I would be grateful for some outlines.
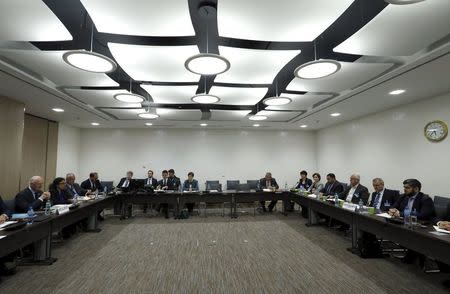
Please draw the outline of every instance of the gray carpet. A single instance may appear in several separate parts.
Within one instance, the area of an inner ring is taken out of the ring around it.
[[[111,217],[101,224],[103,229],[100,233],[80,233],[54,249],[54,255],[59,260],[52,266],[21,267],[15,276],[4,278],[0,286],[0,293],[296,293],[448,293],[448,289],[441,284],[442,275],[428,276],[412,265],[406,265],[392,259],[375,259],[365,260],[351,254],[345,250],[350,245],[349,240],[323,227],[308,228],[298,216],[260,215],[255,217],[244,216],[236,220],[221,217],[195,218],[187,220],[170,220],[140,217],[123,221]]]

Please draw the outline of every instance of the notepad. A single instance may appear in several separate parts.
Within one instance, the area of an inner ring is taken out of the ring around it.
[[[19,214],[13,214],[11,218],[12,219],[23,219],[30,218],[30,216],[26,213],[23,213]]]
[[[7,221],[2,224],[0,224],[0,229],[1,229],[7,226],[18,222],[16,221]]]
[[[438,232],[450,234],[450,231],[443,229],[441,229],[437,226],[433,226],[436,231]]]
[[[376,214],[377,216],[387,218],[392,218],[392,216],[387,213],[379,213],[381,214]]]

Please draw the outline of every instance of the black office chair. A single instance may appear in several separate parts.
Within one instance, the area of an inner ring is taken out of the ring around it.
[[[11,199],[9,200],[3,200],[4,203],[9,210],[13,213],[15,212],[15,199]]]
[[[251,190],[254,189],[252,190],[256,190],[258,189],[259,181],[257,180],[247,180],[247,184],[249,185],[249,189]]]
[[[253,216],[255,216],[257,207],[259,207],[259,202],[257,201],[252,201],[250,202],[238,202],[236,206],[237,210],[236,211],[237,213],[239,208],[243,209],[239,212],[242,214],[246,212],[244,209],[246,208],[252,208],[253,210]],[[256,181],[247,181],[247,183],[241,183],[237,185],[237,189],[235,190],[242,192],[248,192],[252,189],[257,189],[251,187],[256,187],[256,186],[254,182],[258,182]],[[250,184],[248,183],[251,182]]]
[[[110,191],[114,190],[113,181],[101,181],[101,184],[104,188],[106,185],[107,189],[107,192],[112,192]]]
[[[434,196],[434,202],[436,217],[437,220],[450,220],[450,197]]]
[[[237,188],[240,183],[240,181],[238,180],[227,180],[227,183],[226,190],[237,190]]]
[[[218,180],[213,180],[215,181],[206,181],[205,185],[206,189],[205,190],[207,191],[216,190],[220,192],[222,191],[222,186]]]

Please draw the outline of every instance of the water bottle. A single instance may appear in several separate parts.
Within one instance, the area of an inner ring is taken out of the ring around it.
[[[33,206],[30,206],[27,212],[28,217],[32,218],[33,217],[35,216],[35,213],[32,207]]]
[[[285,185],[285,191],[288,191],[288,185],[286,180]]]
[[[192,184],[189,184],[189,191],[192,191]]]
[[[363,207],[364,205],[362,199],[360,199],[358,205],[358,212],[361,212],[359,213],[363,212]]]
[[[409,207],[405,207],[403,214],[404,220],[404,224],[408,226],[409,226],[410,218],[411,211],[410,211]]]
[[[105,196],[106,196],[108,191],[107,192],[107,188],[105,185],[103,191]]]
[[[50,215],[51,208],[51,204],[50,200],[47,200],[45,207],[45,215]],[[77,196],[76,194],[75,197]]]
[[[98,190],[98,188],[95,192],[95,199],[98,199],[98,193],[99,195]]]
[[[337,193],[336,192],[334,196],[335,202],[335,206],[339,206],[339,197]]]

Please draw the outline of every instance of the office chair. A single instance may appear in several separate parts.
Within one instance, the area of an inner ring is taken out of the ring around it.
[[[226,190],[237,190],[237,188],[240,183],[240,181],[238,180],[227,180],[227,183]]]
[[[222,184],[217,180],[214,180],[210,181],[206,181],[205,185],[205,189],[206,191],[217,190],[218,192],[222,192]],[[203,216],[207,218],[207,203],[205,202],[200,202],[199,205],[199,213],[201,216],[201,210],[203,210]],[[222,216],[225,216],[225,204],[227,203],[219,202],[217,203],[212,203],[212,205],[216,205],[219,204],[221,208],[222,212]],[[230,204],[230,210],[231,208],[231,202]]]
[[[258,189],[259,181],[260,180],[247,180],[247,184],[249,185],[249,190],[256,190]]]
[[[238,202],[236,206],[236,213],[238,210],[238,208],[252,208],[253,210],[253,216],[257,215],[256,214],[256,210],[259,205],[259,201],[252,201],[248,202]],[[254,183],[258,181],[247,181],[247,183],[241,183],[237,185],[237,191],[245,192],[249,192],[252,189],[256,189],[257,185]],[[241,210],[240,213],[245,213],[245,210]],[[235,196],[238,197],[238,196],[239,195]],[[248,183],[251,182],[250,184]],[[254,188],[251,187],[256,187]]]
[[[434,196],[434,202],[436,217],[439,220],[449,220],[450,218],[450,198],[448,197],[438,196]]]

